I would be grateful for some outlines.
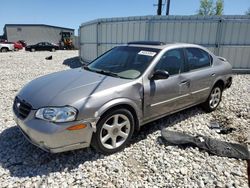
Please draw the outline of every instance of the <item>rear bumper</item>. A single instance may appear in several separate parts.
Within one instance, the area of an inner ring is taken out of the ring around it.
[[[58,124],[37,119],[31,116],[35,113],[31,113],[25,120],[23,120],[14,115],[15,116],[15,120],[18,126],[26,139],[34,145],[48,152],[53,153],[57,153],[72,150],[88,147],[90,146],[90,144],[93,132],[93,128],[89,122],[81,121],[77,121],[68,123]],[[87,127],[83,129],[70,131],[66,129],[73,125],[80,124],[78,123],[83,123],[87,125]]]

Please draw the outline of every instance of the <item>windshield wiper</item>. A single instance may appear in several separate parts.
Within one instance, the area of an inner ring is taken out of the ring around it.
[[[117,77],[121,78],[118,74],[113,72],[102,70],[95,70],[95,72],[106,75],[110,76]]]
[[[83,66],[84,69],[87,70],[98,73],[110,76],[115,77],[121,78],[118,74],[113,72],[102,70],[97,70],[91,69],[87,66]]]

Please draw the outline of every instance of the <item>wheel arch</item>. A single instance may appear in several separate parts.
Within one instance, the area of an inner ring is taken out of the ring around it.
[[[213,85],[213,87],[215,86],[219,86],[223,89],[221,90],[224,90],[226,84],[225,83],[223,80],[224,79],[219,79],[216,81],[215,82]]]
[[[98,117],[100,117],[99,120],[106,114],[111,111],[115,109],[121,109],[121,108],[129,110],[132,114],[135,122],[135,130],[137,130],[138,131],[140,127],[140,121],[142,113],[138,108],[136,104],[128,99],[118,99],[109,102],[104,105],[96,112]]]

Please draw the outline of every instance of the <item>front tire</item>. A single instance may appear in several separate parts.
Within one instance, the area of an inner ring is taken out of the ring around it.
[[[212,90],[208,98],[202,105],[203,109],[207,112],[211,112],[215,110],[219,105],[221,101],[222,93],[222,87],[219,85],[215,85]]]
[[[7,48],[3,48],[2,47],[1,52],[7,52],[9,50]]]
[[[35,52],[36,51],[33,47],[31,50],[31,52]]]
[[[51,51],[54,52],[56,51],[55,48],[52,48]]]
[[[107,113],[102,117],[101,118],[97,124],[97,129],[96,133],[93,134],[91,144],[96,150],[102,153],[107,155],[110,154],[117,152],[123,149],[127,145],[131,138],[134,131],[134,120],[133,116],[129,110],[125,109],[117,109],[113,111],[110,111]]]

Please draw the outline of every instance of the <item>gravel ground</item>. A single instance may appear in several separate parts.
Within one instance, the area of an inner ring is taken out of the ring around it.
[[[159,139],[161,129],[166,128],[188,133],[193,135],[200,134],[227,141],[245,143],[249,142],[250,108],[250,75],[235,75],[232,87],[224,92],[221,105],[214,113],[206,114],[198,106],[164,118],[144,126],[141,131],[134,136],[130,145],[124,151],[108,156],[100,155],[90,148],[58,154],[49,154],[30,144],[21,134],[12,118],[12,103],[16,94],[26,83],[35,78],[56,71],[72,68],[77,66],[76,58],[72,58],[78,55],[78,51],[58,51],[56,52],[37,52],[33,53],[27,52],[0,53],[0,159],[0,177],[1,187],[107,187],[248,187],[245,161],[210,155],[195,148],[182,149],[174,146],[164,146]],[[209,122],[214,120],[219,121],[222,125],[237,128],[231,134],[221,135],[208,128]],[[53,54],[53,59],[49,61],[43,58]]]

